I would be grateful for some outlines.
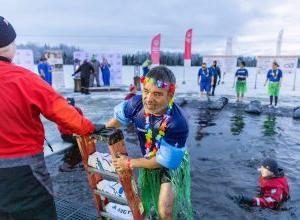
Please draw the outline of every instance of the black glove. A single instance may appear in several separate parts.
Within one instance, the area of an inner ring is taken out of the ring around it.
[[[232,198],[236,203],[241,204],[245,204],[251,206],[253,203],[253,199],[250,197],[246,196],[242,194],[235,196],[232,197]]]
[[[102,130],[103,131],[106,127],[105,126],[105,124],[95,124],[96,129],[94,130],[93,134],[100,134]]]

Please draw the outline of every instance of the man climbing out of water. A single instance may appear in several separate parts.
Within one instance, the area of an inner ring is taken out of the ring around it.
[[[45,165],[43,144],[45,135],[43,125],[40,118],[41,113],[46,118],[75,133],[81,135],[87,135],[95,131],[95,126],[88,120],[82,116],[72,107],[67,103],[65,99],[53,90],[53,88],[36,74],[28,70],[11,63],[15,55],[16,49],[15,39],[17,34],[11,24],[4,18],[0,16],[0,98],[0,110],[1,114],[0,127],[0,220],[10,219],[19,220],[29,219],[44,220],[53,220],[57,219],[50,176]]]
[[[186,140],[188,136],[188,123],[182,111],[178,105],[174,103],[174,97],[176,80],[173,72],[166,67],[162,66],[158,66],[151,69],[147,75],[141,79],[143,86],[142,95],[137,95],[127,101],[125,101],[115,107],[115,117],[106,124],[106,127],[118,127],[129,124],[131,122],[135,125],[142,153],[144,157],[140,158],[131,158],[124,156],[113,160],[114,167],[119,171],[131,169],[140,169],[139,182],[142,192],[142,201],[146,214],[149,215],[153,210],[160,219],[178,219],[178,215],[183,219],[192,219],[192,214],[190,196],[190,178],[189,157],[186,147]]]
[[[279,168],[277,163],[274,159],[267,158],[262,162],[260,170],[261,174],[259,179],[260,189],[260,193],[257,197],[251,198],[241,195],[233,198],[240,204],[245,204],[251,206],[259,206],[265,208],[275,209],[279,208],[281,204],[289,198],[289,188],[288,181],[284,174],[283,170]]]
[[[240,68],[236,71],[235,75],[236,79],[236,84],[237,102],[241,101],[242,103],[244,96],[244,95],[247,90],[246,80],[248,76],[248,72],[246,68],[245,67],[245,63],[246,62],[242,61],[240,63]]]
[[[279,68],[278,69],[279,65],[275,60],[272,65],[272,69],[268,71],[266,79],[264,86],[266,86],[266,85],[269,80],[268,87],[268,91],[270,98],[270,105],[268,106],[272,107],[273,105],[273,98],[274,96],[275,104],[275,108],[277,107],[279,92],[281,85],[281,80],[283,76],[282,72]]]
[[[198,72],[198,76],[197,81],[198,85],[200,85],[200,90],[201,96],[203,96],[205,91],[208,101],[210,101],[210,97],[209,99],[212,83],[214,80],[213,74],[211,69],[208,69],[206,64],[207,63],[203,62],[201,67]]]
[[[215,60],[214,59],[213,64],[210,68],[212,71],[213,75],[212,92],[212,97],[213,95],[214,97],[215,91],[216,86],[220,84],[221,78],[221,70],[219,66],[217,65],[217,61]]]

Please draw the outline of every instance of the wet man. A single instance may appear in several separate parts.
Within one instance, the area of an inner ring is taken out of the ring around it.
[[[273,62],[272,67],[272,69],[268,71],[266,79],[264,86],[266,86],[267,82],[269,82],[268,85],[268,91],[270,98],[270,103],[269,107],[272,107],[273,105],[273,98],[275,102],[275,108],[277,107],[279,92],[281,85],[281,81],[283,76],[282,72],[279,68],[278,69],[279,65],[277,62]]]
[[[192,217],[189,188],[190,175],[189,166],[189,158],[186,147],[186,140],[188,136],[188,126],[187,121],[181,109],[173,100],[174,96],[176,79],[172,71],[162,65],[151,69],[147,75],[141,79],[143,85],[142,95],[137,95],[115,107],[115,117],[106,124],[106,127],[118,127],[127,125],[132,122],[136,128],[141,150],[144,157],[138,158],[131,158],[124,156],[113,160],[113,164],[118,171],[133,169],[140,169],[139,182],[142,192],[142,201],[146,214],[150,214],[152,209],[162,220],[173,219],[177,219],[177,214],[181,212],[183,219],[191,219]]]
[[[214,59],[213,64],[210,68],[212,71],[213,75],[212,90],[212,96],[214,96],[215,92],[215,90],[216,86],[220,84],[221,76],[221,70],[219,66],[217,66],[217,61],[215,60]]]
[[[0,17],[0,98],[0,111],[2,115],[0,122],[0,220],[23,220],[27,219],[44,220],[57,220],[51,180],[45,164],[43,149],[45,133],[43,125],[40,118],[41,113],[46,118],[75,133],[81,135],[86,135],[95,131],[95,126],[88,120],[79,114],[74,108],[69,105],[63,97],[56,93],[50,85],[34,73],[28,70],[11,63],[16,53],[16,43],[15,45],[16,32],[10,23],[2,17]]]
[[[207,64],[204,62],[203,62],[201,67],[198,72],[198,76],[197,81],[199,86],[200,84],[200,93],[202,97],[205,93],[209,102],[210,100],[210,98],[209,98],[211,90],[212,83],[214,80],[213,74],[211,70],[207,68]]]

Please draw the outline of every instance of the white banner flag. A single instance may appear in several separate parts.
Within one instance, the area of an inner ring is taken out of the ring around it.
[[[35,71],[34,63],[34,59],[32,50],[26,49],[17,49],[16,52],[16,54],[13,60],[13,64],[14,63],[19,66],[23,67],[32,71]]]

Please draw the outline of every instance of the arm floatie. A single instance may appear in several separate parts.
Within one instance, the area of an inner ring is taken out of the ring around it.
[[[177,148],[169,144],[163,139],[162,139],[159,150],[158,151],[156,155],[156,161],[161,165],[165,167],[170,169],[174,169],[178,168],[183,158],[185,153],[186,147],[181,148]]]
[[[114,118],[116,119],[124,126],[128,125],[130,121],[125,115],[124,110],[126,103],[124,100],[122,103],[121,101],[121,103],[114,107]]]

